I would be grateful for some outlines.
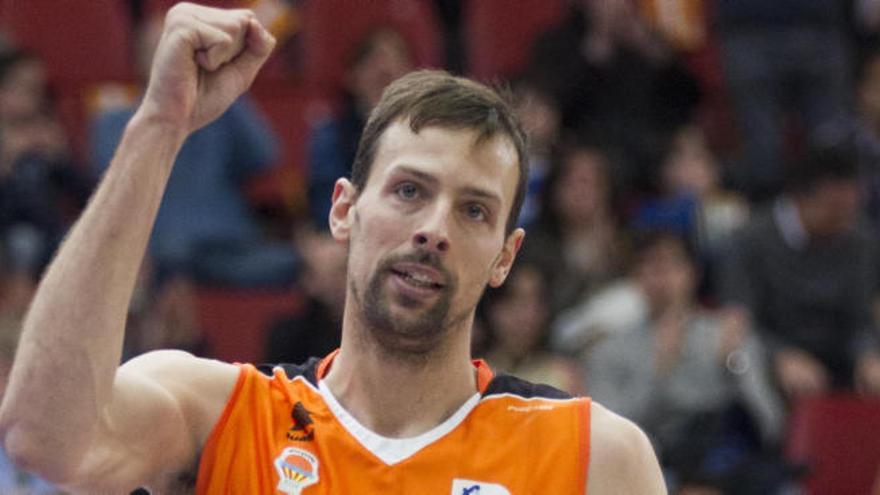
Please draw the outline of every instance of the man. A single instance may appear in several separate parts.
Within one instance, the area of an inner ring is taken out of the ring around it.
[[[786,194],[780,196],[771,208],[751,220],[735,238],[722,271],[722,299],[728,308],[750,320],[770,352],[775,381],[786,396],[793,400],[834,390],[856,390],[868,394],[880,394],[880,350],[871,311],[876,272],[875,236],[859,222],[860,188],[855,148],[849,140],[828,135],[827,139],[816,143],[805,160],[792,170]]]
[[[190,492],[197,473],[196,493],[278,493],[311,495],[337,493],[534,493],[546,486],[549,493],[664,493],[657,462],[643,434],[630,423],[585,399],[529,400],[488,391],[509,388],[513,380],[492,380],[490,369],[469,362],[468,337],[475,306],[485,284],[501,285],[513,261],[524,232],[510,229],[516,187],[522,182],[521,137],[505,107],[480,104],[487,92],[481,86],[442,75],[419,74],[388,89],[389,102],[426,84],[437,90],[420,93],[429,110],[444,105],[452,114],[480,110],[480,118],[454,126],[394,117],[395,112],[377,110],[367,127],[352,181],[340,179],[335,187],[330,221],[333,237],[349,246],[348,279],[341,351],[306,367],[275,368],[271,377],[257,373],[254,368],[198,359],[180,352],[160,351],[132,360],[117,370],[127,304],[174,156],[185,136],[221,113],[251,82],[275,42],[247,11],[224,11],[180,3],[168,15],[144,102],[128,127],[113,162],[95,196],[48,271],[29,313],[0,421],[5,446],[17,463],[74,491],[117,494],[143,485],[158,493]],[[442,93],[463,88],[474,97],[445,103]],[[547,391],[517,382],[533,396]],[[472,129],[498,130],[482,136]]]
[[[778,486],[755,468],[763,448],[775,445],[783,426],[782,407],[767,378],[760,342],[739,327],[727,324],[722,314],[700,307],[696,292],[700,274],[695,249],[678,233],[667,230],[644,231],[634,237],[632,276],[648,306],[648,315],[644,322],[625,332],[617,332],[599,342],[586,358],[588,387],[592,396],[632,419],[647,432],[656,447],[671,490],[679,494],[705,484],[719,489],[735,479],[739,485],[735,493],[778,493]],[[755,437],[750,431],[752,426],[758,427],[762,438]],[[740,478],[747,470],[748,488]]]

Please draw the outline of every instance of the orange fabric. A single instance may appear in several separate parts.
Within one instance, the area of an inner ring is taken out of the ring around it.
[[[318,390],[303,377],[289,378],[277,367],[272,377],[265,376],[250,365],[241,365],[241,374],[231,398],[202,453],[196,493],[201,495],[240,494],[269,494],[318,495],[341,494],[483,494],[478,491],[452,490],[454,479],[473,480],[492,485],[480,491],[493,494],[491,486],[501,485],[510,495],[584,493],[589,459],[589,399],[554,400],[546,399],[526,399],[510,394],[485,396],[462,422],[448,433],[399,463],[388,465],[363,446],[337,419]],[[489,366],[476,362],[479,383],[485,388],[492,376]],[[307,420],[297,428],[292,418],[297,402],[307,411]],[[325,371],[331,356],[320,365],[318,376]]]

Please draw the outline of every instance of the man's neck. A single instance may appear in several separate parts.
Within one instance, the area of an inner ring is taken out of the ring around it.
[[[404,438],[418,435],[438,425],[455,413],[463,404],[477,392],[476,374],[467,345],[462,346],[460,342],[449,342],[449,348],[426,357],[424,361],[414,362],[386,355],[378,345],[364,345],[361,339],[370,337],[355,335],[358,329],[349,329],[344,327],[341,350],[334,360],[324,380],[340,404],[363,425],[379,435],[395,438]],[[463,340],[457,335],[450,335],[450,339]]]

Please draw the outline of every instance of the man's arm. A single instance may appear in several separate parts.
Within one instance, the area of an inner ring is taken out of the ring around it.
[[[591,406],[590,443],[590,464],[588,470],[587,495],[645,495],[666,494],[667,492],[660,468],[652,447],[644,433],[633,423],[619,416],[594,401]]]
[[[248,11],[223,11],[182,3],[169,12],[152,67],[151,78],[143,103],[127,127],[113,162],[91,201],[45,274],[24,323],[22,338],[0,413],[0,427],[4,448],[17,463],[57,483],[94,493],[126,490],[161,478],[164,474],[183,469],[195,456],[203,433],[220,414],[216,403],[224,401],[234,383],[235,367],[172,352],[148,355],[118,370],[127,309],[147,242],[175,157],[187,135],[220,115],[250,84],[275,42]],[[207,386],[203,399],[193,391],[217,379],[217,389]]]

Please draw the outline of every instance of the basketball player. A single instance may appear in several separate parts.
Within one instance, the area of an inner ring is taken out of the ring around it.
[[[341,178],[335,186],[330,222],[332,235],[349,248],[348,281],[341,350],[319,361],[267,370],[200,359],[175,350],[150,353],[119,366],[126,311],[153,221],[176,154],[186,136],[216,117],[248,87],[275,43],[247,10],[222,11],[181,3],[168,14],[144,101],[128,126],[109,171],[43,279],[29,313],[0,418],[4,447],[18,464],[70,490],[88,493],[126,493],[140,485],[161,493],[238,494],[429,494],[484,495],[550,493],[664,494],[659,467],[646,437],[632,424],[594,403],[493,373],[484,363],[469,361],[469,333],[475,306],[485,286],[502,284],[525,234],[512,226],[522,199],[525,170],[522,134],[498,96],[480,85],[434,72],[412,74],[391,86],[368,123],[351,181]]]

